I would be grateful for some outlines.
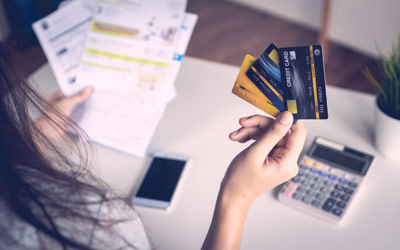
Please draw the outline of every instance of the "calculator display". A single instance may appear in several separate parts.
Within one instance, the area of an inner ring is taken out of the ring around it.
[[[347,155],[342,152],[325,147],[320,145],[321,146],[316,147],[312,155],[319,158],[323,159],[341,166],[352,170],[360,174],[363,172],[363,169],[366,164],[365,160],[363,159],[358,159],[352,156]]]

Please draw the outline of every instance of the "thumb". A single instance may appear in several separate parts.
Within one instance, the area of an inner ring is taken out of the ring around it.
[[[260,158],[263,162],[271,151],[277,144],[288,132],[292,124],[293,120],[293,115],[287,111],[283,111],[278,117],[264,135],[262,136],[252,145],[251,149],[255,155],[254,156]]]
[[[75,105],[84,101],[88,99],[92,92],[93,88],[89,86],[87,86],[78,93],[74,95],[67,98],[67,99],[71,105]]]

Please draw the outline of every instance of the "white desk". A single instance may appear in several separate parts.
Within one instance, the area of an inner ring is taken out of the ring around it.
[[[156,249],[199,249],[208,229],[221,179],[231,159],[246,146],[228,140],[228,133],[238,128],[238,118],[262,112],[230,93],[239,68],[237,67],[186,57],[183,62],[176,84],[178,95],[168,106],[147,152],[163,151],[177,153],[190,156],[192,161],[175,198],[173,210],[166,212],[159,210],[140,207],[136,208],[141,215]],[[341,224],[335,225],[313,218],[281,203],[276,199],[275,190],[265,193],[255,201],[248,215],[242,241],[242,249],[400,249],[400,198],[397,193],[400,189],[400,163],[391,161],[378,154],[373,146],[373,96],[341,89],[328,87],[329,121],[305,121],[309,131],[306,144],[306,150],[315,136],[319,135],[330,138],[375,155],[376,161],[362,187]],[[143,174],[148,159],[139,159],[98,145],[100,175],[113,186],[127,192],[135,192],[138,187],[137,181]],[[46,94],[56,89],[55,80],[47,64],[34,74],[33,81],[39,85],[39,89]]]

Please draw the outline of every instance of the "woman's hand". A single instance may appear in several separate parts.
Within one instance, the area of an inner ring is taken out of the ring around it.
[[[257,140],[236,156],[231,163],[223,179],[217,201],[212,221],[207,235],[202,247],[203,250],[235,249],[239,249],[243,229],[246,216],[249,208],[254,199],[266,191],[288,180],[296,175],[298,171],[297,161],[304,145],[306,134],[306,129],[301,121],[297,121],[293,126],[293,115],[286,111],[281,113],[277,120],[258,115],[240,119],[241,128],[230,134],[230,140],[241,142],[246,142],[251,139]]]
[[[35,122],[35,126],[44,134],[45,134],[50,141],[55,142],[59,141],[65,134],[66,125],[65,120],[55,114],[55,113],[45,109],[46,115],[41,115]],[[92,92],[92,87],[86,87],[78,93],[72,96],[68,97],[64,96],[60,90],[50,96],[48,100],[48,104],[54,108],[62,112],[65,116],[69,117],[76,106],[77,105],[87,100],[90,96]]]
[[[296,175],[298,171],[297,160],[303,148],[306,136],[306,129],[301,121],[297,121],[293,126],[293,115],[285,110],[276,120],[258,115],[240,119],[241,128],[230,134],[230,139],[234,141],[245,142],[251,139],[257,140],[255,142],[235,157],[231,163],[222,182],[221,191],[227,197],[233,201],[241,201],[250,203],[261,194],[270,189],[290,179]]]

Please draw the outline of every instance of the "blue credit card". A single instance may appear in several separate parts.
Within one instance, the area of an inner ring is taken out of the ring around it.
[[[278,48],[274,45],[276,44],[271,43],[268,47],[257,60],[253,65],[254,68],[275,88],[280,95],[283,95],[283,93],[281,85],[281,74],[279,64],[279,59]]]
[[[246,73],[247,76],[273,104],[278,110],[283,111],[285,110],[283,95],[281,84],[281,75],[279,65],[279,58],[278,49],[272,42],[268,47],[252,66],[249,69]]]

